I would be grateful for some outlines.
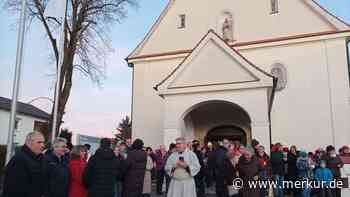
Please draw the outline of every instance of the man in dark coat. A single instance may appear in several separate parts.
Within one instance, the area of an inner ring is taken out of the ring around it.
[[[127,159],[125,160],[125,164],[123,167],[123,172],[125,172],[123,187],[122,196],[125,197],[142,197],[144,179],[146,167],[147,159],[147,155],[145,151],[143,149],[143,141],[139,139],[136,139],[132,145],[132,147],[131,151],[129,151]]]
[[[159,149],[155,151],[154,157],[155,155],[156,168],[157,184],[156,182],[157,188],[157,195],[162,195],[162,188],[164,180],[165,174],[166,174],[164,169],[165,163],[165,157],[167,153],[166,149],[164,145],[161,145]]]
[[[223,169],[223,164],[226,157],[227,152],[230,144],[228,140],[224,138],[223,143],[215,152],[214,155],[214,159],[215,163],[214,164],[214,168],[216,184],[216,193],[217,197],[225,197],[229,194],[227,194],[227,189],[225,183],[225,173],[226,173]]]
[[[119,161],[111,148],[111,141],[107,138],[103,138],[100,143],[100,147],[92,157],[91,157],[83,174],[83,183],[88,191],[88,197],[114,197],[117,180],[120,180],[121,169],[121,165],[120,160]]]
[[[203,158],[204,157],[201,151],[200,146],[200,142],[197,140],[193,140],[192,143],[192,149],[194,153],[195,153],[200,164],[201,168],[200,172],[194,177],[196,186],[197,197],[204,197],[205,195],[205,191],[204,174],[204,166],[205,166]]]
[[[3,197],[40,197],[43,195],[44,185],[44,175],[43,171],[41,158],[44,147],[44,138],[42,134],[38,132],[32,132],[27,135],[26,139],[25,144],[15,155],[8,164],[5,169],[5,175]]]
[[[45,167],[45,176],[46,174],[45,180],[46,184],[44,197],[68,197],[69,183],[69,175],[68,158],[66,154],[67,143],[66,139],[60,137],[55,139],[53,145],[53,149],[46,152],[43,159]]]
[[[285,179],[288,181],[290,181],[294,182],[298,180],[298,170],[296,165],[297,161],[297,160],[299,156],[296,146],[291,146],[291,147],[287,155],[287,161],[288,165],[287,172],[288,172]],[[288,192],[288,193],[292,193],[295,196],[297,196],[298,190],[295,188],[290,188]]]

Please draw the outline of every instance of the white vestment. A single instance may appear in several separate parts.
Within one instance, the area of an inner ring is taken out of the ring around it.
[[[201,167],[198,160],[197,156],[193,152],[189,150],[185,150],[182,154],[176,152],[172,154],[167,160],[165,167],[166,172],[171,176],[171,180],[168,192],[167,197],[196,197],[196,189],[195,182],[193,177],[199,173]],[[179,168],[174,171],[172,171],[180,157],[183,157],[185,163],[188,165],[189,173],[186,170]]]

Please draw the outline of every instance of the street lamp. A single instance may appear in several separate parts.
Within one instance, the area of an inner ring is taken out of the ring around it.
[[[26,0],[22,0],[20,16],[19,28],[18,33],[18,38],[17,47],[16,58],[15,75],[13,83],[12,100],[11,109],[11,113],[9,123],[8,137],[7,142],[6,163],[7,164],[12,156],[13,152],[13,146],[14,132],[16,124],[16,117],[17,105],[19,90],[21,74],[21,69],[23,61],[23,51],[25,30],[26,12]]]

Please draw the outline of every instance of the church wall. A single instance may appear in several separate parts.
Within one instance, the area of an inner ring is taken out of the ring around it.
[[[336,145],[350,144],[349,129],[349,92],[344,38],[325,41],[320,41],[279,46],[273,47],[244,50],[240,51],[250,60],[260,67],[269,72],[273,63],[281,63],[287,68],[287,84],[285,89],[276,93],[275,99],[272,112],[272,123],[273,141],[296,145],[310,150],[319,147],[333,144],[334,140]],[[334,137],[333,131],[336,133]]]
[[[179,64],[182,59],[178,59],[167,60],[159,61],[136,62],[134,65],[133,106],[132,113],[133,124],[132,125],[132,134],[133,139],[140,138],[144,139],[145,145],[154,147],[158,147],[163,141],[163,113],[164,107],[163,103],[164,101],[157,93],[153,88],[155,85],[165,78],[172,69]]]
[[[330,107],[330,111],[333,111],[333,120],[334,140],[336,145],[350,144],[350,93],[349,80],[346,51],[346,43],[344,39],[334,39],[332,40],[328,40],[324,43],[327,54],[326,57],[328,62],[329,78],[330,83],[329,85],[329,89],[331,93],[330,98],[332,104]]]
[[[279,12],[275,14],[271,14],[271,7],[270,0],[234,0],[201,0],[199,4],[197,0],[176,0],[174,4],[163,19],[158,27],[138,55],[142,55],[188,49],[192,49],[205,34],[211,29],[215,30],[218,34],[222,35],[222,25],[226,11],[232,15],[233,25],[233,39],[237,42],[244,42],[268,39],[280,37],[335,30],[334,27],[312,11],[300,0],[294,1],[279,1]],[[179,28],[180,18],[181,13],[186,15],[186,28]]]

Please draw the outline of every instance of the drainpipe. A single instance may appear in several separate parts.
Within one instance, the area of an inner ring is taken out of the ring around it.
[[[272,137],[272,128],[271,113],[274,100],[276,90],[278,79],[279,78],[273,77],[273,85],[271,94],[270,99],[268,115],[269,121],[269,130],[270,146],[269,148],[270,152],[270,156],[271,155],[271,151]]]

